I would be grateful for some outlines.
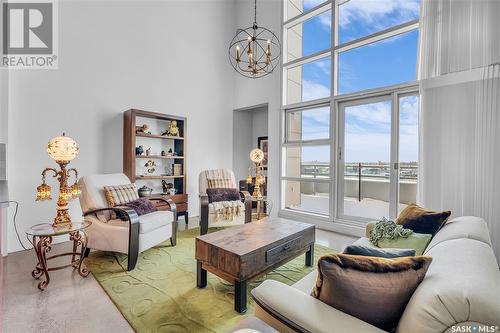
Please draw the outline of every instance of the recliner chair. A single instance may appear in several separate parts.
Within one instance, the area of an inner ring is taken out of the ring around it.
[[[88,237],[87,256],[90,249],[118,252],[128,254],[128,265],[127,270],[133,270],[137,262],[138,254],[169,239],[172,246],[176,246],[176,236],[178,223],[175,203],[168,199],[155,198],[150,200],[165,201],[170,207],[170,211],[158,211],[140,216],[132,209],[117,207],[108,207],[104,192],[104,186],[126,185],[131,183],[130,179],[124,174],[103,174],[82,177],[79,181],[79,186],[81,190],[80,203],[83,213],[84,219],[93,223],[87,230]],[[120,212],[127,217],[127,221],[112,217],[112,212]]]
[[[209,179],[220,179],[229,180],[229,186],[227,187],[238,189],[233,171],[228,169],[217,169],[213,170],[204,170],[199,175],[199,187],[200,209],[200,234],[203,235],[207,233],[209,227],[227,227],[251,222],[252,204],[252,197],[248,191],[239,191],[241,199],[243,204],[240,216],[236,216],[233,220],[218,219],[213,203],[209,203],[209,199],[207,194],[208,182]]]

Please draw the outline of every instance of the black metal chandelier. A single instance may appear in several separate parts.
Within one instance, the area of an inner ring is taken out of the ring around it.
[[[257,9],[256,0],[254,0],[254,21],[252,26],[244,29],[237,29],[235,37],[232,40],[229,47],[229,59],[234,69],[243,76],[251,78],[258,78],[263,77],[273,72],[274,68],[278,65],[281,52],[281,45],[279,39],[273,32],[266,28],[258,26],[256,18],[256,11]]]

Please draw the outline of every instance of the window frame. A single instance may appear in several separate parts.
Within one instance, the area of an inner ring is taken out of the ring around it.
[[[384,96],[392,96],[392,109],[399,108],[399,97],[407,95],[420,95],[418,81],[403,82],[398,84],[338,95],[338,78],[339,74],[338,57],[340,53],[356,48],[361,47],[415,30],[419,31],[419,19],[412,20],[339,45],[338,24],[339,6],[349,0],[328,0],[309,10],[285,21],[282,19],[286,17],[284,0],[282,4],[282,15],[281,35],[283,39],[283,50],[282,54],[287,55],[287,43],[286,36],[287,28],[292,27],[331,9],[331,48],[289,61],[284,56],[281,65],[281,103],[280,122],[279,197],[279,206],[278,215],[284,217],[299,218],[313,222],[327,222],[350,227],[364,227],[367,221],[360,218],[348,218],[339,215],[338,205],[343,204],[343,193],[339,191],[339,175],[340,133],[340,103],[362,100]],[[319,99],[304,101],[286,105],[287,70],[293,67],[306,64],[328,56],[331,60],[331,96]],[[294,177],[287,177],[285,173],[285,158],[286,146],[330,145],[330,177],[322,179]],[[286,208],[285,203],[285,184],[286,180],[310,182],[329,182],[329,216]],[[288,140],[287,113],[321,107],[330,106],[329,139],[311,140]],[[399,112],[392,112],[391,139],[391,161],[399,158]],[[391,162],[391,200],[399,201],[399,182],[392,182],[393,177],[398,177],[399,169],[395,170]],[[397,206],[390,208],[390,216],[397,214]],[[420,46],[417,44],[417,62]]]

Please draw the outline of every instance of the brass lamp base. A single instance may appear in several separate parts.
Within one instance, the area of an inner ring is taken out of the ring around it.
[[[53,227],[57,227],[64,226],[71,224],[71,219],[67,208],[63,209],[59,209],[58,207],[56,217],[54,218],[54,222],[52,225]]]

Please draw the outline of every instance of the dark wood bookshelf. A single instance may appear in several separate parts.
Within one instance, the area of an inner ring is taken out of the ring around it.
[[[177,191],[176,195],[156,194],[153,196],[157,197],[171,198],[176,204],[178,215],[185,217],[186,224],[188,221],[188,205],[187,184],[186,170],[187,166],[186,149],[187,125],[187,119],[183,117],[155,112],[146,111],[137,109],[131,109],[124,112],[123,157],[123,171],[130,179],[134,183],[138,180],[148,180],[158,182],[160,187],[162,180],[169,180],[173,182],[174,187]],[[146,159],[173,160],[182,165],[182,175],[175,176],[173,175],[136,175],[136,169],[137,161]],[[167,140],[173,143],[173,147],[178,156],[146,155],[136,155],[137,137],[155,140]],[[179,136],[175,136],[161,135],[161,133],[136,133],[136,127],[143,124],[136,118],[145,118],[164,121],[168,123],[175,120],[179,129]],[[160,209],[165,209],[165,207],[157,207]]]

